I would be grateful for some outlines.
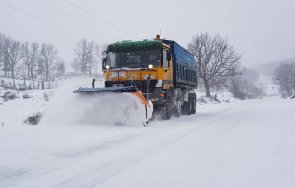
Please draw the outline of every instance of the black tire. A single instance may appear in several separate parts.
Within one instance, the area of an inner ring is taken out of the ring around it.
[[[189,107],[189,111],[188,109],[189,112],[189,116],[191,114],[195,114],[196,112],[196,94],[194,93],[189,93],[189,103],[188,101]]]
[[[172,114],[172,103],[170,102],[166,102],[165,107],[162,111],[161,115],[162,119],[167,120],[169,120],[171,118]]]
[[[177,99],[176,104],[176,106],[173,111],[173,115],[176,117],[180,117],[182,111],[182,107],[180,99]]]
[[[182,106],[182,114],[185,115],[189,115],[189,106],[188,102],[184,102]]]
[[[172,102],[173,94],[172,90],[168,90],[167,93],[166,99],[166,103],[164,105],[164,109],[162,111],[161,115],[162,119],[167,120],[171,119],[173,107],[172,109]]]
[[[193,104],[194,108],[194,111],[193,109],[192,114],[196,114],[196,108],[197,102],[197,98],[195,97],[193,102],[194,106]]]

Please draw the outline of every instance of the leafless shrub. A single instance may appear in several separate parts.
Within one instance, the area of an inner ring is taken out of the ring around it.
[[[45,92],[43,93],[43,97],[45,101],[49,101],[49,94]]]
[[[28,99],[33,97],[31,96],[27,93],[25,93],[22,95],[23,99]]]
[[[6,103],[6,101],[11,100],[15,100],[13,99],[17,98],[16,94],[9,91],[7,91],[7,93],[6,91],[2,97],[4,102],[5,101]]]
[[[42,116],[43,115],[39,112],[34,114],[30,116],[29,116],[25,119],[24,123],[31,125],[37,125],[40,121]]]

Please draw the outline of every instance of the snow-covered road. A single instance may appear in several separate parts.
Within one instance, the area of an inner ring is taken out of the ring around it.
[[[276,97],[264,98],[266,99],[240,101],[229,103],[203,105],[199,107],[196,115],[184,116],[167,121],[152,121],[149,127],[131,126],[112,126],[102,125],[48,126],[8,128],[4,127],[0,128],[0,187],[110,187],[194,187],[227,187],[269,187],[278,187],[291,188],[295,187],[295,101],[283,99]]]

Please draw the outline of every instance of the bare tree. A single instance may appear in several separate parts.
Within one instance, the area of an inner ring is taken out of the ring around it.
[[[87,61],[89,65],[89,74],[92,74],[92,70],[95,62],[96,62],[95,55],[95,53],[94,49],[95,51],[95,46],[93,41],[89,42],[88,43],[88,50]]]
[[[20,61],[22,62],[20,63],[16,66],[15,73],[16,77],[24,80],[24,84],[28,78],[27,76],[27,72],[26,65],[25,66],[24,61]]]
[[[31,79],[33,82],[33,87],[35,88],[34,81],[38,75],[42,76],[42,88],[44,88],[44,80],[50,81],[50,74],[54,71],[58,71],[59,74],[63,74],[65,70],[65,66],[63,61],[54,66],[58,59],[57,52],[53,45],[49,44],[43,44],[40,46],[37,42],[32,43],[26,42],[22,44],[21,42],[15,40],[10,37],[0,33],[0,70],[4,71],[6,77],[10,77],[10,72],[13,79],[13,85],[15,88],[15,77],[21,77],[24,81],[24,85],[27,79]]]
[[[79,71],[81,75],[90,74],[92,74],[92,69],[95,62],[95,51],[94,53],[95,48],[94,43],[93,41],[89,42],[85,39],[81,39],[77,44],[75,48],[74,49],[75,57],[73,65],[73,68],[77,71]]]
[[[34,84],[34,80],[35,72],[34,70],[36,66],[37,61],[39,54],[39,47],[38,43],[34,42],[35,43],[30,44],[27,42],[26,41],[23,45],[23,49],[24,55],[23,60],[24,58],[24,63],[26,67],[27,72],[27,76],[28,80],[30,77],[33,81],[33,86]]]
[[[35,42],[31,44],[30,53],[30,70],[31,78],[33,82],[33,87],[35,87],[34,83],[35,77],[35,67],[37,66],[37,62],[40,54],[39,48],[39,44],[36,42]]]
[[[8,46],[7,51],[9,60],[8,62],[9,68],[10,68],[13,81],[13,87],[15,87],[15,69],[18,62],[22,59],[23,55],[22,46],[21,48],[21,43],[18,41],[12,40],[8,40]]]
[[[279,90],[281,94],[283,97],[287,97],[293,95],[295,91],[295,63],[282,63],[275,71],[273,77],[273,81],[279,86]]]
[[[4,51],[5,36],[4,34],[0,33],[0,69],[2,69],[3,64],[4,66],[3,60],[4,62],[4,55],[5,49]]]
[[[31,67],[30,60],[30,53],[29,46],[29,42],[26,42],[22,44],[23,52],[23,62],[25,66],[27,73],[26,79],[27,78],[31,77],[30,76],[30,65]]]
[[[198,65],[199,76],[202,80],[204,84],[206,91],[206,96],[211,98],[210,92],[211,87],[220,87],[224,85],[230,76],[230,69],[236,64],[238,64],[242,56],[236,52],[232,45],[229,44],[227,40],[222,38],[218,35],[211,37],[207,34],[202,34],[193,36],[192,42],[188,45],[188,49],[196,58]]]
[[[59,77],[64,75],[65,71],[66,71],[65,66],[65,61],[63,59],[59,59],[56,64],[56,68],[57,74]]]
[[[54,63],[56,62],[57,58],[57,51],[52,44],[47,44],[43,43],[41,47],[40,54],[39,64],[40,63],[41,63],[44,69],[45,73],[45,80],[47,80],[48,81],[50,77],[50,70]]]
[[[230,82],[230,89],[232,93],[235,98],[244,98],[244,96],[242,96],[241,87],[243,81],[242,80],[241,75],[243,74],[243,70],[241,69],[240,64],[236,64],[229,68]]]
[[[9,63],[9,50],[8,50],[10,46],[12,39],[3,34],[1,34],[0,37],[1,48],[0,51],[0,64],[2,64],[2,70],[3,70],[5,74],[4,75],[5,77],[9,77],[9,74],[8,74],[10,70]]]

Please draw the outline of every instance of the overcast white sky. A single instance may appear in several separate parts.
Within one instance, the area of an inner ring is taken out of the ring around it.
[[[78,40],[83,37],[102,43],[123,40],[134,40],[151,39],[160,32],[162,37],[173,40],[186,47],[193,35],[205,32],[212,34],[218,33],[229,40],[243,56],[243,65],[246,66],[295,57],[295,0],[164,0],[120,0],[33,0],[0,0],[0,32],[10,35],[19,40],[28,41],[49,42],[54,44],[59,51],[59,55],[70,63],[73,58],[73,49]]]

